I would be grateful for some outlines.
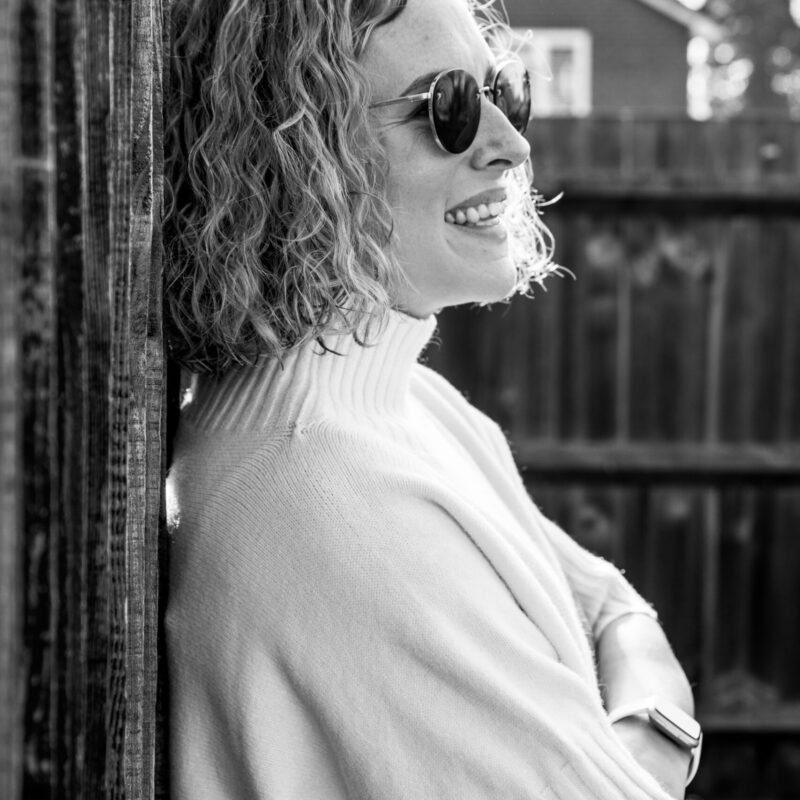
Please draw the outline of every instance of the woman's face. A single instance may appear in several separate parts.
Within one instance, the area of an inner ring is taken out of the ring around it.
[[[418,103],[398,103],[372,111],[388,158],[387,198],[393,212],[395,252],[409,282],[394,299],[397,307],[420,318],[446,306],[469,302],[493,302],[509,296],[516,282],[516,270],[510,256],[507,230],[501,218],[498,224],[457,224],[466,217],[475,217],[467,210],[503,201],[507,170],[523,163],[530,153],[528,143],[491,102],[482,99],[481,120],[475,140],[466,151],[455,156],[440,149],[432,137],[426,113],[417,115]],[[369,77],[375,103],[428,89],[411,86],[422,76],[457,67],[467,70],[484,86],[496,61],[463,0],[409,0],[406,8],[391,22],[373,31],[362,60]]]

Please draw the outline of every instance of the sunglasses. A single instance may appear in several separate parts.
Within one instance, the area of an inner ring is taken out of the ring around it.
[[[427,101],[429,122],[436,144],[445,151],[454,154],[463,153],[473,142],[478,130],[481,114],[481,95],[486,96],[508,119],[514,128],[522,135],[527,128],[531,114],[531,93],[529,72],[517,58],[500,63],[494,70],[488,85],[480,87],[476,79],[463,69],[449,69],[437,74],[426,93],[408,95],[371,104],[371,109],[404,102],[418,102]]]

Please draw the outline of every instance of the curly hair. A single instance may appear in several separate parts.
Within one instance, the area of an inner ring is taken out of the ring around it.
[[[172,11],[171,77],[166,101],[165,140],[166,196],[164,227],[166,256],[166,293],[171,354],[190,370],[220,372],[235,363],[251,363],[261,354],[280,355],[284,350],[333,331],[366,335],[381,321],[404,277],[391,251],[392,216],[383,194],[386,163],[378,138],[368,123],[369,88],[358,61],[372,30],[402,12],[407,0],[175,0]],[[522,292],[552,269],[548,233],[541,223],[524,169],[518,169],[510,219]],[[486,27],[499,24],[486,3],[469,0],[475,11],[482,11]]]

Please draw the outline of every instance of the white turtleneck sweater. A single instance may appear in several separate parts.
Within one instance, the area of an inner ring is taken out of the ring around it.
[[[502,432],[441,377],[416,362],[436,323],[393,314],[377,345],[363,348],[346,336],[325,340],[336,356],[313,344],[288,354],[283,366],[271,360],[198,382],[192,402],[183,409],[168,494],[173,531],[167,616],[172,784],[174,800],[542,800],[667,799],[655,780],[634,761],[609,725],[598,688],[591,645],[610,621],[627,612],[653,613],[613,566],[583,550],[537,510],[525,490]]]

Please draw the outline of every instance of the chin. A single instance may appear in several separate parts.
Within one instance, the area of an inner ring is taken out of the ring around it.
[[[491,272],[492,282],[486,282],[482,288],[481,295],[477,302],[481,304],[489,304],[506,300],[514,294],[518,280],[517,270],[512,261],[508,260],[494,266]]]

